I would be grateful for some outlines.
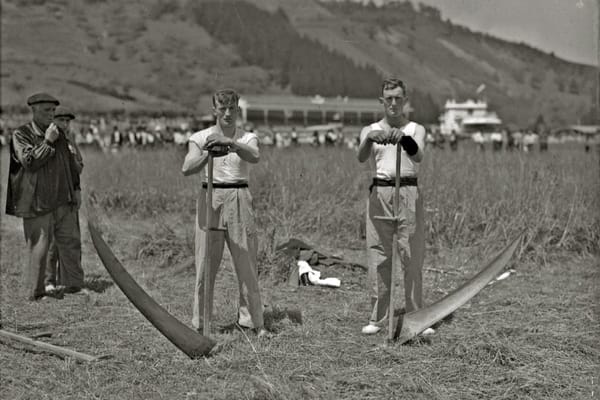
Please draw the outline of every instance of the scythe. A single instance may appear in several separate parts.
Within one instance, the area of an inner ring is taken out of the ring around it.
[[[88,227],[93,244],[105,267],[115,282],[136,308],[171,342],[192,359],[208,355],[211,349],[215,346],[216,342],[209,338],[200,334],[182,323],[162,307],[139,286],[116,257],[104,240],[100,232],[91,219],[94,219],[93,213],[87,212],[93,218],[88,218]]]
[[[399,316],[394,337],[401,344],[408,341],[426,329],[447,316],[463,305],[478,293],[495,277],[502,271],[514,253],[524,233],[524,230],[509,244],[490,261],[485,268],[472,278],[454,291],[435,303],[421,309]]]

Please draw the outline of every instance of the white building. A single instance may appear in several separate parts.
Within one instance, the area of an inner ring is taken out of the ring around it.
[[[444,111],[440,118],[440,131],[442,135],[450,135],[453,131],[457,134],[471,134],[476,132],[487,133],[497,132],[502,122],[495,112],[488,111],[488,107],[487,102],[479,100],[475,101],[470,99],[462,103],[454,100],[447,100],[444,107]]]

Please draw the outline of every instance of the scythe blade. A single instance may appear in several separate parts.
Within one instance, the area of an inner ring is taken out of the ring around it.
[[[398,319],[395,336],[400,343],[404,343],[413,338],[421,332],[450,314],[463,305],[478,293],[495,277],[502,271],[514,253],[524,233],[523,231],[505,248],[500,252],[475,276],[454,291],[435,303],[421,309],[405,314]]]
[[[104,240],[100,232],[93,222],[88,219],[88,228],[95,248],[105,267],[115,282],[135,307],[172,343],[192,359],[207,355],[216,343],[211,339],[200,334],[182,323],[162,307],[139,286],[116,257]]]

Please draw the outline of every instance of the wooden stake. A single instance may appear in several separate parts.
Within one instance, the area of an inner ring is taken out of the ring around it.
[[[92,356],[65,348],[38,341],[13,333],[0,329],[0,338],[6,338],[11,339],[40,348],[53,354],[63,357],[71,357],[81,361],[85,361],[88,362],[93,361],[97,361],[103,357]]]

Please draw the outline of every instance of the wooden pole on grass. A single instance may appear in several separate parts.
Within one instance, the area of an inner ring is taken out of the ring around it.
[[[0,338],[6,338],[10,339],[33,346],[62,357],[71,357],[78,360],[87,362],[96,361],[105,357],[98,357],[85,354],[66,348],[61,347],[35,340],[10,332],[0,329]]]

